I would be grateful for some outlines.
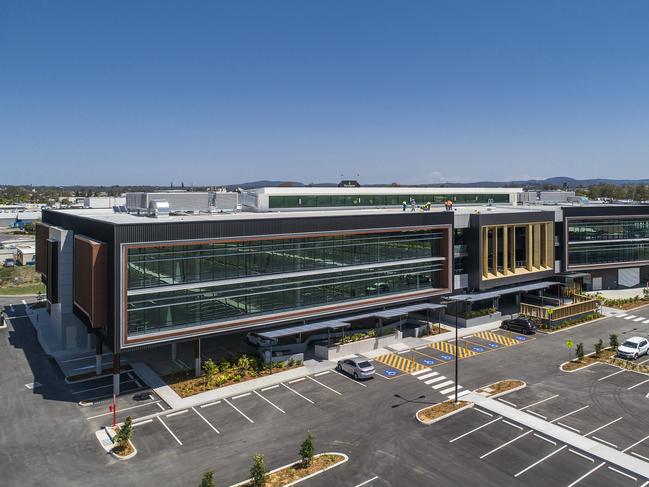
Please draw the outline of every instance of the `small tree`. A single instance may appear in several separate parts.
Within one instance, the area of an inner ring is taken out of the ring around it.
[[[215,487],[214,478],[213,480],[214,472],[212,471],[207,471],[203,476],[201,481],[199,485],[199,487]]]
[[[603,348],[603,343],[602,339],[600,339],[594,344],[595,356],[595,357],[599,358],[600,355]]]
[[[127,449],[128,443],[132,436],[132,419],[129,415],[125,420],[124,424],[117,430],[115,437],[115,443],[118,449],[123,450]]]
[[[614,351],[617,350],[618,346],[619,346],[618,335],[616,334],[610,334],[609,337],[609,344],[610,346]]]
[[[582,344],[581,342],[576,345],[576,354],[578,361],[582,361],[584,357],[584,349],[583,342]]]
[[[251,480],[251,487],[262,487],[266,484],[267,476],[267,468],[265,464],[264,457],[262,454],[258,453],[253,456],[253,464],[250,470]]]
[[[218,371],[218,367],[211,358],[204,362],[202,368],[205,375],[207,386],[211,385],[212,381],[213,381],[214,377]]]
[[[314,439],[313,435],[309,432],[300,447],[299,453],[302,460],[302,465],[305,469],[310,466],[313,460],[315,447],[314,446]]]

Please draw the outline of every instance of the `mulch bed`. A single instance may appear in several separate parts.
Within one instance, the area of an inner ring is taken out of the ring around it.
[[[265,485],[267,487],[281,487],[331,466],[341,462],[345,459],[343,456],[334,454],[324,454],[313,458],[311,466],[304,468],[300,461],[283,469],[268,475]],[[250,483],[245,485],[251,485]]]
[[[480,389],[477,392],[487,393],[490,396],[502,393],[521,386],[525,385],[524,381],[518,380],[503,380],[498,382],[491,384]]]
[[[118,447],[120,446],[115,446],[112,451],[119,456],[123,456],[122,457],[130,455],[134,450],[129,441],[126,446],[124,448]]]
[[[593,355],[584,356],[582,360],[575,359],[563,365],[563,370],[568,371],[577,370],[597,362],[607,363],[606,362],[615,357],[616,352],[612,350],[608,349],[606,350],[602,350],[599,357],[596,357],[593,353]]]
[[[610,306],[617,309],[627,310],[631,310],[640,307],[644,306],[649,305],[649,299],[642,299],[630,302],[622,304],[610,304],[604,303],[605,306]]]
[[[459,409],[471,403],[470,402],[461,400],[456,403],[451,400],[449,400],[429,407],[422,410],[417,413],[420,420],[426,421],[430,421],[439,418],[443,416]]]

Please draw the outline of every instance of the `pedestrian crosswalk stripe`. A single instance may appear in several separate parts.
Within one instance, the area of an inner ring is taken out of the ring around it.
[[[649,319],[648,319],[644,321],[643,320],[643,324],[649,324]]]
[[[417,379],[420,380],[428,379],[429,378],[438,375],[438,372],[428,372],[430,373],[425,373],[427,374],[417,376]],[[421,371],[424,372],[426,371]],[[414,373],[413,374],[414,376]]]
[[[636,315],[629,315],[623,319],[628,320],[630,320],[636,317],[634,316]]]
[[[375,357],[375,360],[380,362],[391,367],[399,370],[403,372],[410,373],[419,370],[425,369],[429,369],[418,363],[408,359],[403,356],[391,353]]]
[[[453,386],[446,389],[439,391],[442,394],[447,394],[450,392],[455,390],[455,386]],[[457,388],[458,390],[462,388],[462,386],[458,385]]]
[[[442,382],[438,384],[432,386],[433,389],[438,390],[442,388],[450,385],[454,383],[455,382],[451,380],[447,380],[449,381]]]
[[[455,344],[447,342],[436,342],[438,343],[433,343],[429,346],[432,348],[451,355],[455,355]],[[478,353],[462,347],[459,347],[459,358],[461,359],[472,356]]]
[[[518,341],[510,337],[491,332],[487,331],[483,331],[475,334],[475,336],[483,339],[501,344],[501,345],[510,346],[520,343]]]
[[[411,372],[411,375],[415,376],[419,376],[421,374],[425,373],[427,369],[421,369],[419,370],[418,370]],[[417,377],[421,380],[422,377]]]
[[[622,313],[616,316],[621,318],[627,316],[627,315],[626,313]]]
[[[458,392],[458,398],[461,397],[466,396],[464,395],[470,394],[470,391],[466,390]],[[456,395],[452,394],[447,396],[449,400],[450,399],[454,399]]]
[[[448,379],[444,376],[439,376],[425,381],[424,384],[429,385],[443,380],[447,380]]]
[[[643,317],[639,317],[633,320],[634,322],[638,322],[644,320],[644,318]]]

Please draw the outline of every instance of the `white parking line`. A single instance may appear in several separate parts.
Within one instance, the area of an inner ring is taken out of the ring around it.
[[[306,378],[304,377],[300,377],[302,378],[295,379],[288,382],[290,384],[292,384],[306,380]]]
[[[503,418],[500,415],[499,417],[482,425],[471,430],[457,437],[450,440],[449,439],[449,443],[452,443],[479,430],[495,422],[496,422]]]
[[[624,452],[625,452],[636,446],[641,443],[648,439],[649,439],[649,435],[631,445],[623,450],[621,451]]]
[[[565,424],[560,422],[557,422],[557,426],[558,425],[562,427],[573,431],[577,433],[580,433],[580,430],[571,426]]]
[[[534,433],[534,436],[538,438],[551,444],[556,446],[557,443],[536,433]]]
[[[188,412],[188,410],[186,409],[184,410],[183,410],[172,413],[166,415],[167,418],[172,417],[183,414]]]
[[[278,384],[267,387],[263,388],[260,390],[263,392],[270,390],[275,389],[280,387],[279,384]]]
[[[179,439],[159,416],[157,418],[160,422],[167,430],[171,435],[181,446],[183,445],[182,443]]]
[[[528,430],[528,431],[516,437],[486,453],[481,456],[480,457],[481,460],[505,447],[521,438],[522,438],[529,434],[533,432],[533,430]]]
[[[129,410],[144,407],[149,406],[160,403],[160,401],[155,401],[157,402],[151,402],[121,409],[118,409],[118,413]],[[88,420],[96,419],[97,418],[106,416],[114,414],[112,412],[108,412],[85,418]]]
[[[307,378],[314,382],[331,391],[337,394],[338,395],[342,396],[342,393],[332,388],[313,378],[309,376],[307,376]]]
[[[136,422],[135,421],[132,423],[132,427],[134,427],[150,423],[154,422],[153,421],[153,419],[149,419],[145,420]],[[110,414],[112,414],[111,412]]]
[[[591,438],[597,441],[612,447],[616,449],[618,448],[618,446],[600,438],[595,436],[591,436]]]
[[[219,430],[215,427],[201,414],[194,408],[196,407],[192,407],[192,410],[206,423],[218,434],[220,434]]]
[[[314,404],[314,402],[305,396],[293,389],[287,385],[283,383],[280,384],[294,393],[301,397],[307,401],[312,404]]]
[[[622,417],[620,417],[608,423],[603,425],[588,433],[583,436],[588,436],[612,424],[613,424],[622,419]]]
[[[246,392],[248,393],[244,393],[230,398],[234,400],[249,396],[252,394],[250,392]]]
[[[431,387],[436,390],[438,390],[442,388],[450,385],[454,383],[454,381],[450,380],[434,385]]]
[[[640,362],[637,363],[639,364],[643,364],[647,362],[649,362],[649,359],[646,359]]]
[[[223,399],[223,400],[245,418],[245,419],[254,424],[254,421],[251,419],[235,406],[229,401],[227,399]]]
[[[157,401],[156,403],[161,410],[164,411],[165,409],[163,405],[162,405],[160,401]]]
[[[280,412],[285,414],[285,411],[280,408],[280,407],[276,405],[268,399],[266,398],[256,391],[253,391],[253,392],[265,401],[275,408],[280,411]]]
[[[633,481],[637,481],[637,478],[632,476],[613,467],[609,466],[607,468],[621,475],[633,480]]]
[[[589,407],[589,405],[587,405],[565,414],[561,416],[550,421],[548,422],[552,423],[556,422],[567,417],[577,413]]]
[[[200,406],[201,409],[211,406],[220,404],[222,402],[219,400],[217,401],[216,401],[201,405]]]
[[[593,473],[604,465],[606,464],[606,462],[602,462],[591,470],[566,487],[572,487]]]
[[[649,462],[649,458],[646,457],[639,454],[635,452],[630,452],[630,454],[639,458],[645,461]]]
[[[329,370],[324,371],[319,373],[314,374],[314,377],[317,377],[325,375],[331,373],[331,371]]]
[[[627,390],[631,390],[639,386],[648,382],[649,382],[649,379],[648,379],[627,388]],[[649,360],[649,359],[647,360],[648,362]]]
[[[477,408],[474,407],[473,409],[477,412],[478,412],[490,417],[494,417],[493,416],[492,414],[481,409]]]
[[[367,385],[364,384],[358,381],[354,380],[335,370],[331,371],[342,377],[360,386],[367,388]]]
[[[536,462],[530,465],[516,474],[515,473],[514,477],[518,477],[549,458],[558,453],[567,447],[567,445],[563,445],[563,446],[554,451],[542,458]]]
[[[105,385],[92,388],[90,388],[78,391],[73,391],[72,394],[80,394],[96,390],[108,388],[108,387],[112,388],[113,384],[112,383]],[[130,380],[120,383],[123,385],[134,381]]]
[[[556,394],[555,395],[533,403],[519,409],[523,410],[529,408],[547,401],[555,398],[559,396],[560,395]]]
[[[598,379],[598,381],[601,381],[613,376],[617,375],[621,373],[625,372],[625,369],[621,369],[621,370],[615,372]]]
[[[517,405],[511,402],[505,400],[501,398],[498,398],[498,402],[499,401],[506,404],[511,406],[515,408],[517,408]]]
[[[361,483],[356,485],[355,487],[360,487],[366,485],[375,480],[379,478],[378,476],[375,476]]]
[[[520,426],[503,419],[502,422],[506,424],[520,430],[522,430],[524,429]]]
[[[541,418],[545,420],[547,420],[547,417],[535,412],[536,411],[529,410],[525,411],[530,414],[534,415]]]
[[[591,462],[594,462],[594,459],[582,453],[572,449],[569,449],[569,453],[570,452],[587,460]]]

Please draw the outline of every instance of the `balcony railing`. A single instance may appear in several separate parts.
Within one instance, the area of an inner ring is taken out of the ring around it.
[[[598,300],[590,297],[575,293],[573,296],[573,303],[553,308],[521,303],[520,314],[543,320],[552,321],[561,320],[583,314],[595,312],[599,306]]]

